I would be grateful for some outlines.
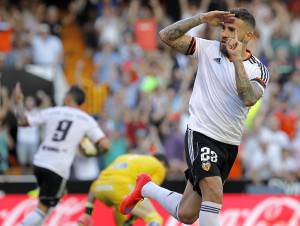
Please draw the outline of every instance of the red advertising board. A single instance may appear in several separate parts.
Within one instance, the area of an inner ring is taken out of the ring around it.
[[[279,196],[257,195],[245,195],[237,194],[235,195],[225,195],[222,211],[222,226],[300,226],[300,196]],[[37,199],[29,198],[25,195],[4,195],[0,197],[0,226],[17,226],[23,217],[36,206]],[[83,211],[86,197],[85,195],[67,195],[50,215],[44,226],[76,226],[76,221]],[[114,226],[113,211],[99,202],[97,202],[93,216],[95,226]],[[155,203],[155,205],[163,217],[165,226],[184,226],[164,211],[160,206]],[[137,221],[135,225],[140,226],[144,225],[142,221]],[[194,226],[198,225],[197,221]]]

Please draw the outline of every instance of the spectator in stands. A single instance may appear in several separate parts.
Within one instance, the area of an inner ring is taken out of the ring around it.
[[[26,171],[29,166],[31,169],[33,161],[33,157],[38,148],[39,142],[40,141],[39,128],[35,126],[31,126],[29,127],[18,127],[17,144],[18,161],[23,168],[24,172]],[[25,99],[25,109],[26,113],[31,114],[37,114],[36,104],[35,103],[35,99],[31,96],[27,96]]]
[[[7,87],[3,86],[1,87],[0,88],[0,112],[1,110],[0,124],[2,128],[2,130],[7,136],[8,140],[7,147],[9,150],[9,156],[8,158],[10,167],[11,166],[16,166],[18,165],[17,160],[16,144],[17,134],[17,122],[16,118],[13,113],[12,107],[13,107],[12,103],[11,98],[9,95],[9,91],[8,91]]]
[[[115,50],[113,45],[109,42],[108,42],[101,44],[101,51],[97,52],[94,57],[94,61],[95,69],[96,69],[94,77],[95,77],[95,82],[98,83],[110,83],[113,88],[114,86],[114,82],[118,82],[119,80],[118,74],[117,75],[114,73],[118,73],[118,68],[121,65],[122,61],[120,54]],[[114,74],[117,77],[111,78]]]
[[[171,23],[165,12],[169,11],[168,5],[181,5],[176,18],[184,18],[199,12],[214,9],[244,7],[254,13],[257,21],[257,40],[252,41],[252,45],[257,47],[256,52],[262,62],[270,65],[271,82],[249,126],[249,134],[243,143],[245,154],[251,157],[242,158],[247,178],[252,170],[263,164],[259,159],[268,158],[264,147],[269,145],[256,134],[266,131],[281,140],[281,131],[286,132],[293,144],[291,152],[282,151],[280,155],[275,154],[271,158],[288,159],[292,156],[300,162],[300,152],[299,145],[300,136],[299,127],[300,77],[299,73],[300,67],[300,27],[299,1],[268,1],[255,0],[251,1],[212,0],[192,1],[186,0],[170,1],[160,1],[156,0],[144,1],[135,0],[127,1],[104,1],[100,2],[89,0],[75,0],[70,5],[70,13],[80,27],[90,55],[94,61],[94,83],[106,83],[110,89],[104,110],[111,125],[124,125],[124,138],[119,130],[116,135],[116,153],[121,151],[126,140],[130,149],[136,149],[137,140],[147,140],[147,150],[160,150],[152,139],[151,131],[141,132],[146,128],[153,128],[158,129],[171,112],[179,112],[180,131],[185,132],[187,119],[189,115],[186,110],[195,73],[195,63],[184,55],[174,53],[167,48],[161,47],[157,37],[157,30],[161,27]],[[43,2],[29,0],[17,5],[7,0],[0,8],[0,30],[1,40],[0,47],[6,50],[0,53],[0,67],[21,68],[26,64],[31,62],[44,65],[63,64],[63,49],[60,34],[61,28],[66,25],[59,16],[59,9],[54,6],[47,7]],[[5,127],[13,139],[16,134],[16,124],[12,115],[8,113],[5,120]],[[37,99],[40,109],[52,105],[51,98],[42,92],[38,92]],[[273,130],[265,124],[266,119],[275,115],[279,121],[280,129]],[[204,36],[210,39],[214,33],[200,27],[194,33],[202,32]],[[246,160],[258,158],[255,164]],[[31,41],[28,36],[38,31]],[[268,149],[273,150],[282,150],[282,146]],[[276,171],[270,170],[269,175],[274,176]],[[29,44],[32,48],[32,55],[29,55]],[[167,141],[162,139],[161,143],[166,146]],[[38,26],[43,21],[48,25]],[[259,175],[256,178],[267,178]],[[115,157],[110,155],[107,159]],[[96,51],[98,46],[101,51]],[[10,112],[10,107],[6,110]]]
[[[5,127],[2,123],[5,115],[5,112],[2,108],[0,111],[0,175],[2,174],[8,169],[9,165],[9,148],[13,146],[13,142],[7,130],[6,125]]]
[[[123,31],[124,27],[123,21],[119,19],[116,14],[115,8],[108,4],[103,8],[103,12],[102,16],[98,18],[95,22],[95,29],[98,35],[98,42],[100,46],[106,43],[110,43],[112,46],[116,47],[121,41],[121,35]]]
[[[12,25],[10,19],[11,19],[9,13],[5,8],[6,7],[0,7],[0,40],[1,38],[0,47],[0,52],[3,53],[7,53],[11,51],[12,50],[12,46],[13,34],[14,33]]]
[[[291,107],[298,105],[300,102],[300,69],[296,70],[291,74],[291,75],[290,79],[284,84],[282,92],[282,95],[288,99],[288,106],[292,106]]]
[[[177,176],[183,173],[187,167],[186,162],[185,164],[184,149],[184,134],[180,131],[179,124],[180,115],[178,113],[174,113],[170,115],[164,120],[164,121],[161,126],[161,132],[163,145],[165,152],[165,154],[169,161],[170,166],[168,174],[169,173],[172,177]]]
[[[147,50],[153,50],[157,48],[157,35],[158,27],[164,18],[162,8],[158,0],[151,0],[148,5],[144,4],[138,0],[132,0],[130,3],[128,15],[128,19],[131,26],[134,29],[135,39],[138,44],[142,49]]]
[[[267,121],[266,125],[262,127],[258,133],[251,138],[253,139],[248,139],[248,143],[245,145],[243,153],[246,170],[248,175],[255,181],[259,181],[269,179],[273,176],[277,174],[282,164],[282,151],[290,145],[290,141],[288,136],[285,132],[281,131],[279,126],[279,122],[276,117],[270,116]]]
[[[31,44],[32,45],[33,63],[36,64],[41,65],[56,66],[62,64],[63,56],[63,47],[61,42],[60,39],[50,34],[50,28],[48,24],[40,24],[39,27],[39,33],[33,37]]]
[[[56,36],[60,38],[61,37],[62,21],[61,21],[59,16],[59,12],[57,8],[58,7],[53,6],[49,6],[47,9],[47,13],[45,23],[48,24],[50,30],[50,34]]]
[[[255,10],[254,11],[256,16],[257,26],[259,33],[259,44],[262,51],[262,54],[267,56],[269,59],[272,58],[273,52],[273,50],[271,46],[271,40],[274,29],[276,24],[276,20],[274,18],[275,15],[272,12],[271,8],[265,3],[261,1],[255,1],[254,6]]]
[[[6,59],[6,67],[11,68],[22,68],[27,64],[31,63],[31,54],[30,49],[27,42],[26,37],[24,37],[24,35],[18,33],[18,34],[15,35],[13,45],[13,50],[7,54]]]
[[[211,1],[209,0],[203,0],[201,1],[201,5],[199,6],[196,1],[180,0],[179,0],[180,4],[181,12],[181,18],[184,19],[189,18],[193,16],[202,12],[207,12]],[[204,32],[206,25],[200,25],[194,28],[193,28],[186,33],[190,35],[190,36],[194,36],[199,37],[201,32]]]
[[[143,56],[143,52],[139,45],[134,41],[134,37],[132,33],[130,32],[125,32],[123,36],[123,41],[121,45],[119,47],[120,54],[122,58],[125,62],[135,63],[139,62],[141,57]]]
[[[282,46],[280,46],[275,49],[275,56],[271,64],[273,64],[273,67],[276,68],[276,71],[279,75],[279,82],[282,84],[288,80],[293,70],[293,61],[291,58],[291,54],[290,56],[288,47]]]
[[[111,145],[109,151],[102,156],[103,162],[103,168],[105,168],[119,156],[123,154],[127,153],[128,148],[128,144],[125,137],[125,127],[123,123],[122,122],[118,122],[114,123],[111,121],[112,125],[113,124],[111,129],[109,129],[106,133],[108,137],[109,137],[111,141]]]
[[[40,109],[42,109],[50,107],[53,105],[52,102],[51,97],[42,90],[38,90],[36,93],[36,96],[38,104],[37,104]]]
[[[261,182],[262,180],[266,180],[271,179],[274,173],[274,165],[278,166],[280,161],[280,155],[281,149],[276,145],[272,144],[272,140],[271,135],[267,133],[264,133],[259,135],[259,136],[252,142],[257,143],[255,149],[249,150],[245,149],[244,151],[248,153],[252,151],[251,159],[249,162],[248,168],[249,172],[247,172],[252,180],[257,183]]]
[[[274,167],[274,176],[278,177],[284,180],[292,181],[296,180],[298,171],[299,171],[299,165],[296,158],[295,158],[294,154],[291,150],[291,146],[289,145],[288,145],[283,148],[282,148],[281,152],[280,161],[278,165]]]
[[[298,118],[296,114],[293,110],[292,106],[289,104],[289,100],[287,99],[285,100],[279,101],[277,105],[277,108],[274,114],[278,121],[280,129],[288,135],[291,139],[295,137],[296,131],[297,122]]]
[[[136,144],[133,148],[129,149],[130,154],[131,153],[140,154],[147,154],[164,153],[164,151],[163,146],[159,137],[157,128],[154,126],[150,126],[149,130],[140,128],[141,129],[136,130],[136,135],[135,133],[136,140]]]

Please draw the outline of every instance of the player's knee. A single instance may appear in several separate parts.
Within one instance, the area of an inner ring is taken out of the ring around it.
[[[202,195],[202,201],[208,201],[216,203],[222,203],[223,191],[223,187],[222,183],[221,178],[217,177],[208,177],[203,179],[199,182],[199,184]]]
[[[222,188],[212,187],[207,187],[209,188],[205,188],[202,192],[202,197],[204,201],[208,201],[216,203],[222,203],[223,192]]]
[[[198,218],[199,213],[195,214],[187,209],[179,208],[178,213],[178,218],[179,218],[178,220],[183,223],[186,224],[193,224]]]

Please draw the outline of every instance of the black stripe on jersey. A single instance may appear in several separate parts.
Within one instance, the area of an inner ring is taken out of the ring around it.
[[[252,55],[249,59],[249,61],[252,65],[253,64],[257,63],[253,56]]]
[[[261,73],[261,79],[264,83],[265,84],[266,84],[269,78],[269,74],[267,68],[257,59],[253,56],[252,55],[249,59],[249,62],[252,64],[257,64],[259,66]]]
[[[261,73],[261,79],[264,80],[265,78],[265,73],[262,66],[260,64],[259,66]]]
[[[255,79],[251,79],[250,81],[254,81],[257,82],[265,88],[266,86],[265,82],[259,78],[253,78]]]
[[[265,82],[266,84],[269,79],[269,73],[267,68],[263,65],[262,66],[265,72],[265,76],[266,74],[264,82]]]
[[[196,47],[195,49],[196,45],[196,41],[194,37],[192,37],[192,39],[188,48],[185,54],[188,55],[192,55],[195,51]]]
[[[263,79],[264,83],[268,83],[267,82],[269,78],[269,73],[267,69],[264,65],[260,63],[260,67],[262,72],[262,81]]]

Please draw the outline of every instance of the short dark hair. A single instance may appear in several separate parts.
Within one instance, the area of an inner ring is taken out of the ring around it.
[[[160,161],[164,163],[163,164],[167,167],[169,167],[169,162],[167,158],[164,154],[160,153],[157,153],[153,154],[154,157]]]
[[[82,105],[85,101],[85,92],[78,86],[73,86],[69,88],[68,94],[70,94],[73,98],[73,99],[78,105]]]
[[[254,31],[256,24],[255,18],[253,16],[247,9],[243,8],[232,8],[234,9],[230,9],[230,13],[235,14],[235,17],[240,19],[242,20],[248,24],[253,28]]]

